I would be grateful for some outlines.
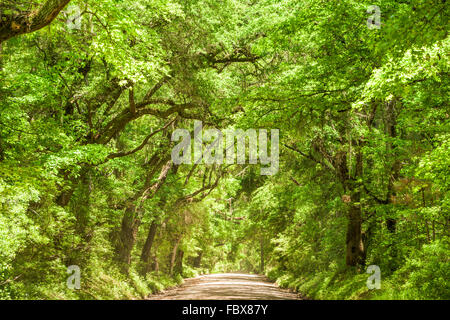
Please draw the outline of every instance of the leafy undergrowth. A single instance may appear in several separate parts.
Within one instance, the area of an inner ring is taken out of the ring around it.
[[[311,299],[339,300],[345,299],[356,300],[395,300],[412,299],[416,300],[441,299],[446,300],[450,298],[450,285],[447,281],[450,277],[450,261],[446,253],[447,249],[445,245],[439,242],[423,246],[422,250],[416,252],[407,259],[405,265],[391,274],[381,278],[381,288],[369,290],[367,286],[367,281],[370,275],[364,272],[358,272],[354,269],[338,269],[313,272],[296,275],[291,272],[282,271],[275,269],[270,270],[267,275],[271,280],[276,282],[280,287],[294,290]]]
[[[1,291],[2,299],[16,299],[20,300],[25,299],[64,300],[132,300],[144,299],[150,295],[183,283],[183,276],[179,275],[171,277],[166,274],[154,272],[149,273],[144,277],[132,269],[127,276],[114,267],[107,269],[86,270],[87,274],[82,274],[81,278],[80,289],[68,289],[66,282],[59,281],[68,277],[63,268],[60,274],[55,274],[51,277],[47,277],[45,282],[23,282],[11,283],[6,290]],[[184,277],[192,275],[189,274]]]

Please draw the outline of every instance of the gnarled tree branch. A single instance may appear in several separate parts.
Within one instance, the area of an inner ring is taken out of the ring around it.
[[[63,8],[71,1],[69,0],[47,0],[40,8],[34,11],[26,12],[13,13],[7,16],[3,16],[0,20],[0,43],[18,35],[29,33],[39,30],[50,24],[58,15]]]

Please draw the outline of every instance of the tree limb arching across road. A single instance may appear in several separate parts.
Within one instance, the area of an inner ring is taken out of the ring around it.
[[[70,1],[71,0],[47,0],[41,7],[36,10],[28,11],[15,12],[5,15],[0,12],[1,19],[0,20],[0,43],[16,36],[36,31],[50,24]]]

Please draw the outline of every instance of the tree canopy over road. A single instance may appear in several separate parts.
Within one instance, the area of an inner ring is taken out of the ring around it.
[[[440,0],[381,1],[243,0],[0,0],[0,299],[141,299],[188,278],[207,273],[234,272],[265,274],[280,285],[315,299],[449,299],[450,145],[448,2]],[[244,163],[203,163],[181,164],[173,162],[174,136],[178,128],[194,134],[194,121],[201,121],[204,129],[279,130],[279,168],[274,175],[261,174],[264,164]],[[380,267],[382,288],[370,290],[366,284],[370,264]],[[67,267],[76,265],[82,273],[79,290],[67,285]]]

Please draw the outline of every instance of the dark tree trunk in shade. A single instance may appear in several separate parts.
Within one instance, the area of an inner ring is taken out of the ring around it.
[[[171,161],[166,162],[168,163],[161,162],[159,166],[152,169],[147,177],[144,185],[134,196],[131,200],[132,203],[140,199],[140,205],[132,204],[128,205],[123,216],[121,227],[118,233],[118,238],[116,242],[116,257],[123,267],[123,271],[127,274],[131,259],[131,255],[137,236],[142,217],[141,216],[142,204],[145,200],[154,196],[166,179],[170,168],[171,168]],[[158,168],[161,168],[161,172],[157,182],[151,184],[151,179]]]
[[[177,274],[183,274],[183,263],[184,251],[180,249],[177,251],[176,260],[175,258],[174,272],[175,276]]]
[[[396,126],[397,122],[396,117],[396,100],[392,100],[386,103],[385,112],[385,130],[387,135],[391,138],[397,138],[397,131]],[[394,187],[394,183],[399,179],[399,177],[401,166],[400,160],[395,159],[393,164],[389,173],[388,184],[387,200],[388,204],[393,204],[396,194]],[[386,227],[390,233],[395,233],[396,231],[397,220],[392,217],[386,217]],[[397,148],[395,144],[391,142],[388,142],[386,148],[387,146],[387,152],[395,154]]]
[[[117,259],[121,265],[123,272],[127,273],[129,266],[131,262],[131,253],[136,240],[138,230],[141,220],[137,217],[136,208],[133,204],[127,208],[123,217],[121,227],[118,238],[116,244],[116,249]]]
[[[347,220],[348,218],[346,236],[346,266],[353,266],[364,265],[365,261],[365,252],[362,234],[362,215],[360,202],[361,198],[360,186],[359,186],[357,181],[362,175],[362,169],[363,163],[362,154],[360,148],[356,148],[355,170],[355,174],[351,175],[348,169],[347,158],[347,153],[344,151],[340,152],[336,155],[335,164],[334,164],[339,179],[344,187],[345,192],[349,194],[349,198],[346,202],[347,210]]]
[[[145,274],[150,271],[151,266],[149,262],[150,260],[150,256],[156,233],[158,227],[155,221],[153,221],[150,226],[148,234],[141,253],[141,261],[143,264],[142,274]]]
[[[193,263],[193,267],[195,268],[199,268],[201,266],[201,262],[203,254],[203,250],[202,252],[201,250],[195,258]]]

